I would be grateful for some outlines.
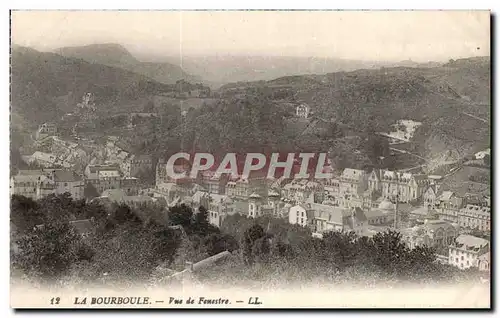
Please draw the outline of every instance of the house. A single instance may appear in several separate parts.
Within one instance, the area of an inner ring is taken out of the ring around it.
[[[457,267],[461,269],[466,269],[472,267],[480,267],[480,257],[490,252],[490,241],[470,235],[459,235],[449,247],[449,264]],[[483,269],[487,266],[489,267],[489,260],[481,265]],[[485,257],[481,258],[484,262]]]
[[[475,229],[486,232],[490,232],[490,224],[491,220],[490,207],[470,204],[467,205],[458,211],[458,224],[464,228]]]
[[[297,224],[305,227],[310,223],[311,223],[314,218],[314,212],[311,208],[306,205],[299,204],[294,206],[290,207],[289,212],[289,223],[292,224]]]
[[[84,191],[85,183],[82,177],[81,177],[74,172],[75,171],[58,169],[59,170],[54,170],[49,173],[49,178],[54,182],[55,186],[55,194],[60,194],[69,193],[74,200],[78,200],[84,198]]]
[[[475,154],[475,159],[478,160],[483,160],[486,156],[490,156],[491,155],[490,152],[491,152],[489,147],[488,149],[478,152]]]
[[[40,125],[36,133],[36,139],[41,139],[45,138],[49,136],[55,135],[57,132],[57,126],[53,123],[43,123],[45,124]]]
[[[304,104],[301,104],[296,107],[296,116],[302,118],[306,119],[309,117],[310,113],[310,108],[308,105]]]

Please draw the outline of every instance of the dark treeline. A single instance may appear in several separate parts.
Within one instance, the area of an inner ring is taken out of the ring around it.
[[[11,222],[16,228],[10,233],[17,248],[11,248],[13,273],[23,273],[25,278],[51,282],[55,280],[70,280],[90,283],[133,282],[150,280],[158,267],[169,268],[177,271],[185,269],[186,262],[196,262],[224,251],[234,252],[230,259],[212,269],[208,268],[198,275],[213,282],[239,282],[276,280],[280,281],[321,279],[325,282],[347,279],[363,281],[371,277],[377,281],[416,282],[457,281],[472,277],[474,270],[462,271],[450,266],[437,263],[434,250],[426,247],[409,249],[402,241],[399,233],[391,231],[377,234],[371,238],[357,236],[352,233],[329,232],[324,235],[323,239],[313,238],[309,229],[288,223],[284,220],[265,217],[253,219],[238,214],[226,217],[220,229],[208,223],[208,211],[202,207],[196,213],[189,206],[181,205],[167,209],[159,205],[145,205],[132,207],[122,204],[104,205],[73,200],[67,195],[51,195],[36,202],[23,196],[13,195],[11,199]],[[70,220],[90,219],[90,234],[84,238]]]

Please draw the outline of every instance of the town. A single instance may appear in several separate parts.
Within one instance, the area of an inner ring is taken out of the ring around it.
[[[168,214],[168,208],[183,204],[190,206],[195,210],[202,206],[208,210],[209,223],[219,228],[228,216],[238,214],[253,218],[268,216],[311,229],[313,236],[320,238],[329,231],[353,232],[357,235],[370,237],[386,230],[398,230],[408,247],[427,246],[435,248],[439,261],[464,269],[475,267],[484,271],[490,271],[490,196],[486,191],[476,192],[472,189],[450,189],[446,184],[446,179],[453,177],[453,172],[445,175],[429,175],[379,169],[370,171],[348,168],[326,179],[304,178],[292,178],[286,175],[274,178],[262,171],[240,176],[232,173],[217,173],[207,167],[193,178],[179,178],[167,172],[169,164],[160,158],[154,167],[151,156],[131,153],[120,142],[119,138],[111,137],[101,146],[93,145],[92,153],[100,155],[100,162],[97,157],[89,158],[89,154],[84,150],[89,141],[68,141],[58,137],[56,124],[44,123],[35,133],[37,143],[40,148],[27,158],[27,162],[39,168],[30,170],[20,170],[11,177],[11,194],[38,200],[53,194],[57,195],[69,193],[72,199],[105,202],[123,203],[133,206],[144,204],[161,204]],[[154,184],[146,185],[139,177],[151,169],[155,171]],[[475,164],[488,160],[489,149],[476,154],[474,160]],[[177,161],[173,171],[186,171],[189,161]],[[303,111],[304,105],[298,105],[297,112]],[[84,169],[76,170],[77,165]]]
[[[332,307],[484,307],[490,304],[492,260],[492,157],[490,12],[450,12],[442,19],[427,11],[206,11],[29,11],[11,11],[10,90],[10,264],[11,306],[66,307],[212,307],[223,308]],[[28,300],[26,290],[37,295]],[[472,32],[460,32],[465,24]]]

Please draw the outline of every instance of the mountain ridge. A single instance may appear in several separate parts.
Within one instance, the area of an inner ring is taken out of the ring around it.
[[[104,65],[121,68],[143,75],[163,84],[173,84],[179,80],[185,80],[189,82],[201,82],[202,78],[191,75],[185,72],[180,66],[165,62],[143,62],[136,58],[127,48],[120,44],[112,43],[104,43],[102,44],[93,44],[81,46],[64,47],[56,49],[54,52],[63,56],[74,58],[79,58],[91,63]]]

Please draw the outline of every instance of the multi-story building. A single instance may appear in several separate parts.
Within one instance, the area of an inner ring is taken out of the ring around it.
[[[225,194],[226,189],[226,185],[228,181],[228,177],[225,175],[220,176],[216,175],[214,171],[202,171],[199,182],[209,193],[218,194]]]
[[[342,173],[340,177],[340,193],[343,198],[349,201],[353,197],[355,197],[363,193],[367,188],[368,183],[367,182],[368,177],[365,171],[356,169],[346,168]]]
[[[460,221],[458,216],[461,208],[463,208],[464,200],[451,191],[443,191],[438,198],[438,205],[436,206],[436,210],[439,216],[439,218],[450,222],[457,223]]]
[[[252,193],[256,193],[261,196],[267,196],[267,182],[266,177],[252,177],[247,179],[241,178],[237,180],[231,180],[225,184],[225,191],[226,195],[236,199],[244,200],[249,198]]]
[[[294,202],[298,204],[303,203],[310,199],[313,195],[324,197],[324,189],[323,185],[319,183],[314,181],[310,181],[306,179],[298,179],[300,180],[295,180],[285,185],[282,190],[283,196],[289,200]]]
[[[209,216],[209,223],[215,226],[220,227],[223,221],[227,216],[235,213],[235,207],[232,199],[225,195],[213,194],[205,192],[199,191],[193,195],[192,199],[193,207],[196,208],[200,206],[204,207],[208,210]]]
[[[381,172],[380,180],[382,196],[386,198],[397,198],[399,202],[407,203],[416,200],[421,197],[430,182],[426,176],[422,175],[415,175],[411,173],[403,173],[385,170]]]
[[[74,200],[78,200],[84,198],[84,191],[85,183],[82,177],[76,174],[74,171],[68,170],[57,169],[52,171],[48,175],[49,179],[53,181],[55,185],[54,194],[60,194],[69,193]]]
[[[36,170],[41,172],[38,174],[19,174],[11,177],[10,184],[10,191],[11,195],[20,195],[36,200],[40,199],[52,193],[55,193],[56,185],[47,175],[39,170]]]
[[[147,155],[134,155],[132,154],[123,161],[120,165],[121,170],[124,176],[129,177],[136,177],[139,173],[144,171],[148,171],[152,169],[152,160],[151,156]]]
[[[472,267],[478,267],[482,266],[483,269],[487,265],[489,269],[489,259],[486,265],[485,263],[481,264],[480,257],[490,252],[490,242],[487,240],[469,235],[459,235],[456,239],[449,247],[449,264],[457,267],[461,269],[466,269]]]
[[[458,224],[464,228],[475,229],[486,232],[490,232],[490,220],[491,222],[490,208],[486,206],[482,206],[476,205],[468,204],[458,211]]]

